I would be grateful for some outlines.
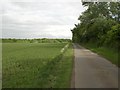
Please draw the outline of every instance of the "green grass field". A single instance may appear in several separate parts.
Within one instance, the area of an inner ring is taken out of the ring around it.
[[[71,44],[67,50],[63,53],[60,52],[62,48],[67,44],[65,43],[53,43],[55,44],[49,43],[9,43],[3,43],[2,57],[3,63],[3,88],[52,88],[58,87],[61,88],[65,88],[63,87],[69,88],[70,86],[70,82],[72,70],[72,62],[73,52]]]

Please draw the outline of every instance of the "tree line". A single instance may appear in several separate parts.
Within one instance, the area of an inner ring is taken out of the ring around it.
[[[83,14],[79,16],[78,20],[80,20],[80,23],[74,25],[76,26],[71,30],[73,34],[72,41],[78,43],[93,43],[97,45],[98,47],[105,46],[117,49],[118,48],[120,48],[120,41],[119,43],[120,37],[120,2],[82,2],[82,5],[88,8],[82,13]]]
[[[72,41],[69,39],[50,39],[46,38],[36,39],[20,39],[10,38],[6,39],[7,38],[3,39],[2,38],[2,43],[67,43]]]

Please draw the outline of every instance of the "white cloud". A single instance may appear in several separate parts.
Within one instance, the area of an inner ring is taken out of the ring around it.
[[[75,23],[79,23],[77,19],[80,14],[80,13],[84,11],[84,9],[81,4],[79,0],[41,0],[19,0],[21,1],[15,0],[5,0],[3,6],[3,27],[3,38],[9,38],[7,37],[16,38],[39,38],[43,37],[54,38],[71,38],[72,36],[70,29],[73,28]]]

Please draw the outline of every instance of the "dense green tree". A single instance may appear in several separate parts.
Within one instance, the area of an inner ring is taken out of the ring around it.
[[[119,31],[120,25],[120,3],[118,2],[114,3],[116,2],[83,2],[83,6],[88,8],[87,9],[87,10],[82,13],[83,14],[79,16],[78,20],[80,20],[80,23],[76,25],[75,26],[71,31],[72,31],[73,35],[73,42],[77,42],[80,43],[78,42],[84,43],[93,42],[97,44],[99,46],[107,45],[111,47],[118,48],[120,46],[119,43],[119,39],[120,41],[119,37],[120,29]]]

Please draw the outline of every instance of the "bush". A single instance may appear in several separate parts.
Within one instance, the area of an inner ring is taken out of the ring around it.
[[[112,26],[111,30],[107,32],[106,38],[104,42],[105,45],[109,45],[109,46],[117,48],[120,47],[120,43],[119,45],[120,41],[119,43],[120,37],[120,24],[116,24],[118,25]]]

